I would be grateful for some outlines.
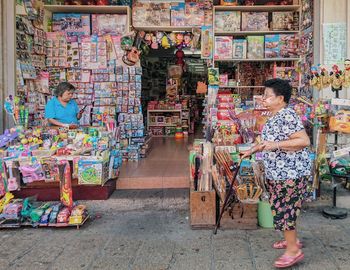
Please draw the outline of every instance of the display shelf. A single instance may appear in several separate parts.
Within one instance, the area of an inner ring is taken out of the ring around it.
[[[269,30],[265,31],[239,31],[235,32],[219,31],[215,32],[215,35],[218,36],[226,35],[231,36],[237,36],[256,35],[260,35],[279,34],[295,34],[299,33],[299,30]]]
[[[114,6],[116,5],[108,6],[103,6],[83,5],[44,5],[44,9],[53,13],[91,13],[112,14],[125,14],[129,12],[130,12],[130,7],[126,6]]]
[[[50,30],[48,28],[49,22],[52,18],[52,13],[75,13],[98,14],[127,14],[127,23],[126,27],[127,31],[130,29],[131,21],[131,10],[129,6],[102,6],[82,5],[44,5],[44,30],[46,31]]]
[[[168,109],[170,110],[147,110],[147,111],[152,113],[152,112],[156,113],[157,112],[181,112],[181,110],[172,110]]]
[[[220,89],[225,88],[263,88],[266,86],[219,86]]]
[[[299,58],[270,58],[254,59],[250,59],[246,58],[244,59],[215,59],[215,62],[272,62],[277,61],[275,62],[288,61],[298,61],[301,59]]]
[[[214,10],[217,11],[248,11],[246,12],[255,11],[265,11],[269,12],[278,11],[297,11],[300,9],[300,5],[254,5],[252,6],[214,6]]]
[[[178,125],[173,124],[175,125],[160,125],[154,124],[150,124],[147,126],[154,127],[175,127]]]
[[[167,32],[190,32],[195,28],[200,28],[200,26],[145,26],[141,27],[135,26],[133,28],[136,30],[150,32],[158,31]]]
[[[161,138],[162,137],[175,137],[175,135],[150,135],[153,137]]]

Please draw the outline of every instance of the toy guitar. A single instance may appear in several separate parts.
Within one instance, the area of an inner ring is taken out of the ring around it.
[[[134,42],[132,47],[131,50],[126,51],[125,55],[123,57],[123,62],[128,65],[130,66],[134,66],[140,59],[140,55],[141,53],[139,49],[142,41],[143,39],[144,33],[142,30],[141,32],[137,31],[135,35]]]

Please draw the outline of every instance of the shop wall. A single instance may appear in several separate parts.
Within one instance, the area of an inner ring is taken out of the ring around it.
[[[3,11],[4,11],[3,7],[4,5],[2,1],[0,1],[0,104],[3,104],[4,84],[4,58],[5,54],[4,45],[4,20]],[[2,122],[3,116],[3,110],[0,110],[0,132],[2,131],[3,127],[3,120]]]
[[[14,94],[15,90],[15,47],[16,49],[15,40],[15,5],[16,1],[12,0],[1,0],[0,3],[0,51],[1,51],[0,56],[1,69],[0,72],[0,99],[1,109],[5,97],[10,94]],[[0,111],[0,132],[2,132],[4,128],[9,127],[13,124],[9,117],[5,114],[3,108]]]
[[[317,6],[314,12],[319,12],[319,21],[316,21],[315,24],[316,32],[319,31],[319,42],[315,41],[315,50],[320,50],[314,55],[319,55],[319,60],[315,59],[315,64],[323,64],[324,62],[325,53],[324,46],[323,25],[329,23],[345,23],[346,25],[347,40],[346,51],[346,58],[350,58],[350,0],[315,0],[315,5],[317,2]],[[334,97],[334,93],[330,89],[325,89],[320,92],[319,96],[323,98],[329,98]],[[350,98],[350,88],[340,91],[340,98]],[[343,64],[341,64],[339,68],[343,69]],[[332,66],[328,65],[328,70],[330,70]],[[319,46],[316,45],[319,44]]]

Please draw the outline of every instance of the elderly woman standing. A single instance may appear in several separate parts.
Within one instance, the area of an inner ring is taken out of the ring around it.
[[[301,121],[293,109],[287,108],[291,95],[292,89],[288,82],[280,79],[272,79],[265,82],[265,92],[262,100],[263,104],[272,114],[271,118],[266,122],[262,132],[262,142],[249,150],[242,153],[244,158],[256,152],[263,152],[263,158],[267,182],[270,194],[270,201],[274,224],[275,229],[284,233],[284,240],[278,241],[273,244],[273,248],[280,249],[286,249],[285,253],[279,258],[275,262],[274,266],[278,268],[290,267],[303,259],[305,254],[301,251],[302,245],[297,237],[296,224],[297,217],[300,213],[301,206],[306,190],[307,178],[311,173],[311,164],[307,147],[310,145],[310,140],[305,130]]]
[[[51,125],[70,128],[74,128],[78,126],[79,122],[78,120],[82,117],[83,110],[79,111],[78,105],[73,98],[72,100],[75,89],[73,85],[67,82],[61,82],[57,87],[55,91],[55,96],[47,104],[45,108],[45,117]]]

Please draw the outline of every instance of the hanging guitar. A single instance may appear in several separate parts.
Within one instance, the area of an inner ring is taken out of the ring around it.
[[[141,32],[137,31],[135,35],[134,41],[132,46],[131,49],[126,51],[123,57],[123,62],[128,65],[130,66],[134,66],[140,59],[141,52],[140,49],[141,44],[144,36],[144,32],[142,30]]]

